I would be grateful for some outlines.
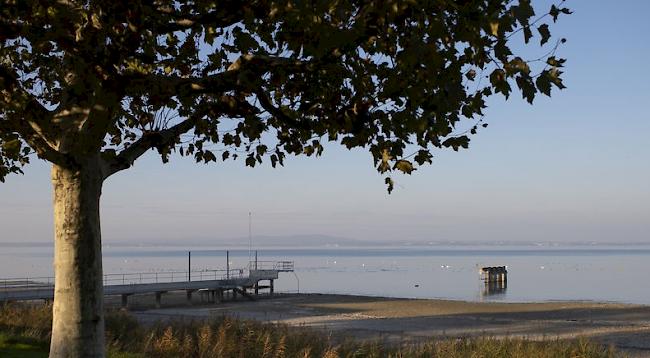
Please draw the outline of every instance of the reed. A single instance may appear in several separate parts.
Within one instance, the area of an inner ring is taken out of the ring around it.
[[[113,358],[168,357],[192,357],[291,358],[295,357],[308,358],[364,358],[379,357],[402,358],[421,357],[462,358],[550,358],[555,357],[600,358],[621,357],[613,348],[596,344],[587,340],[556,340],[534,341],[516,338],[500,339],[488,337],[452,339],[434,339],[419,343],[404,343],[400,345],[383,344],[379,341],[365,342],[353,340],[337,341],[318,331],[304,328],[240,320],[225,317],[199,321],[180,320],[143,325],[127,312],[111,311],[106,314],[106,337],[108,356]],[[36,342],[35,346],[46,350],[50,335],[51,306],[41,305],[9,304],[0,307],[0,335],[10,342],[18,337]]]

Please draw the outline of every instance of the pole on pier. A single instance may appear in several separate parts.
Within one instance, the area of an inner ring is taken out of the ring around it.
[[[248,265],[249,271],[251,267],[252,255],[252,212],[249,212],[249,223],[248,227],[249,241],[248,260]]]
[[[230,278],[229,269],[229,252],[227,249],[226,254],[226,278],[228,279]]]
[[[188,282],[192,281],[191,280],[191,251],[188,251]]]
[[[255,250],[255,270],[257,270],[258,266],[258,252],[259,251]]]

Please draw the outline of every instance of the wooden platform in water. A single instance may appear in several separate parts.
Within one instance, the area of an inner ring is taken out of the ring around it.
[[[197,291],[210,293],[214,297],[222,295],[224,291],[230,291],[251,298],[247,290],[253,289],[256,294],[260,288],[266,288],[273,294],[273,281],[279,278],[279,272],[293,272],[293,262],[287,261],[282,261],[271,264],[268,268],[262,268],[246,270],[229,270],[225,272],[219,271],[201,271],[193,272],[188,276],[187,272],[177,272],[174,280],[174,272],[141,273],[129,274],[107,274],[104,278],[104,296],[122,296],[123,305],[126,305],[127,296],[134,295],[155,293],[158,303],[162,294],[172,291],[186,291],[190,300],[191,293]],[[35,279],[0,279],[0,302],[38,300],[50,300],[54,298],[54,278],[37,278]],[[268,285],[260,286],[259,281],[268,281]]]

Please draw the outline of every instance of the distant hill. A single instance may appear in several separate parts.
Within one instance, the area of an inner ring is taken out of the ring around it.
[[[323,235],[310,235],[298,235],[276,236],[261,235],[253,237],[253,246],[258,248],[271,247],[291,247],[308,248],[331,247],[346,247],[375,246],[386,245],[386,243],[372,242],[348,238]],[[158,246],[162,245],[176,247],[203,247],[208,246],[212,247],[216,246],[223,247],[244,248],[249,246],[249,237],[238,237],[236,238],[217,238],[213,239],[205,238],[197,238],[179,239],[172,242],[166,240],[163,242],[148,240],[132,240],[128,242],[114,241],[105,240],[105,245],[116,246]]]

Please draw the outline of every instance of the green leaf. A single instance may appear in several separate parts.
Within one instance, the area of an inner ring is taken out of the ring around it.
[[[520,57],[515,57],[514,59],[504,64],[504,67],[508,75],[511,76],[517,73],[522,73],[528,75],[530,72],[529,64]]]
[[[21,144],[20,140],[16,139],[5,142],[3,143],[2,144],[2,149],[5,153],[8,156],[14,158],[18,156],[21,148]],[[0,159],[2,159],[1,156]]]
[[[390,177],[386,177],[385,179],[385,183],[387,186],[387,190],[389,194],[392,193],[392,192],[394,188],[394,182]]]
[[[506,98],[508,98],[511,88],[507,81],[506,77],[506,73],[500,69],[495,69],[490,75],[490,81],[496,92],[502,93]]]
[[[554,56],[550,56],[547,60],[546,63],[554,67],[563,67],[563,66],[566,61],[565,59],[558,59]]]
[[[469,138],[466,136],[462,136],[458,137],[454,137],[446,139],[442,144],[442,146],[447,147],[451,147],[454,151],[458,151],[461,148],[468,148],[469,144]]]
[[[216,161],[216,157],[211,151],[207,150],[203,152],[203,158],[205,163],[212,162]]]
[[[561,77],[562,72],[560,71],[556,68],[552,68],[551,70],[547,71],[549,79],[554,85],[560,89],[562,89],[566,88],[563,83]]]
[[[240,27],[236,27],[233,32],[235,39],[234,43],[240,52],[244,53],[248,53],[258,49],[259,45],[253,36],[247,32],[242,31]]]
[[[255,167],[255,166],[257,162],[255,158],[251,153],[250,155],[248,155],[245,161],[246,166]]]
[[[550,10],[549,13],[552,17],[554,22],[556,22],[558,17],[560,13],[560,12],[559,8],[555,5],[552,5]]]
[[[544,71],[537,78],[535,82],[536,86],[539,91],[547,96],[551,96],[551,83],[547,75],[546,76]]]
[[[511,7],[516,19],[518,20],[520,24],[525,25],[529,24],[529,19],[535,15],[535,13],[530,1],[531,0],[520,0],[518,5]]]
[[[527,44],[533,36],[532,30],[531,30],[530,26],[526,25],[523,29],[525,43]]]
[[[536,90],[531,78],[527,75],[522,75],[516,76],[516,82],[522,93],[522,97],[527,100],[531,104],[532,104],[535,96]]]
[[[420,165],[424,165],[422,164],[427,163],[431,164],[433,156],[429,151],[425,150],[419,150],[417,155],[414,158],[415,162],[416,162]]]
[[[551,35],[548,24],[541,24],[537,29],[541,36],[540,45],[544,45],[550,39]]]

